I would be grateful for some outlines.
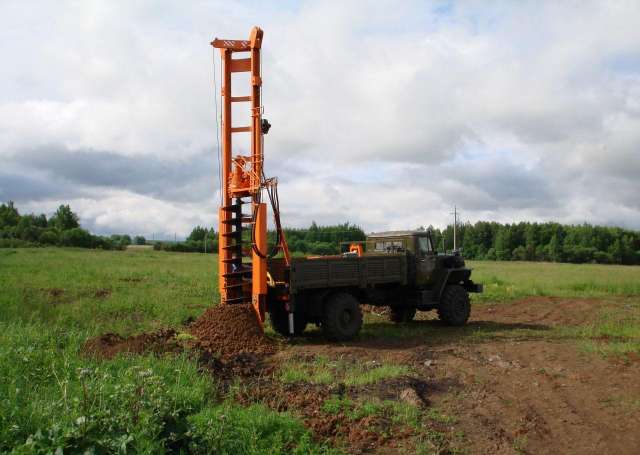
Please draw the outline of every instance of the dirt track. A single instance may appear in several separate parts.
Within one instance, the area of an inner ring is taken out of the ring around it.
[[[421,393],[428,404],[456,417],[456,421],[446,429],[451,434],[463,432],[463,437],[448,447],[464,449],[469,453],[498,454],[524,453],[601,454],[605,453],[640,454],[640,363],[637,358],[607,358],[582,352],[574,342],[549,339],[516,340],[507,336],[470,342],[450,336],[447,341],[381,339],[373,337],[345,346],[337,346],[321,342],[303,342],[277,354],[272,361],[279,364],[300,355],[321,355],[333,358],[350,358],[360,362],[373,361],[409,365],[426,386]],[[489,326],[499,335],[501,329],[525,328],[543,331],[555,326],[581,325],[593,319],[607,303],[590,300],[566,300],[551,298],[533,298],[509,304],[475,306],[470,327],[482,330]],[[393,445],[383,444],[368,447],[375,452],[393,452]],[[438,321],[422,320],[413,323],[437,327]],[[355,452],[363,447],[354,447]]]

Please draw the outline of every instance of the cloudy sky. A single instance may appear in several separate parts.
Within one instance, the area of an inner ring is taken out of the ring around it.
[[[350,221],[369,231],[446,224],[456,203],[464,220],[592,222],[640,229],[640,1],[584,2],[464,2],[341,1],[337,2],[127,1],[0,1],[0,201],[14,200],[22,212],[51,212],[62,202],[71,204],[84,226],[97,233],[126,232],[158,237],[187,235],[193,225],[215,225],[218,193],[212,38],[246,39],[253,24],[264,28],[263,72],[265,117],[274,125],[266,138],[266,174],[279,176],[282,214],[284,225],[304,227],[314,220],[322,224]],[[247,94],[239,84],[235,95]]]

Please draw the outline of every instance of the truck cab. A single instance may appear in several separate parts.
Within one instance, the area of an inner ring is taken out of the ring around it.
[[[435,249],[430,231],[389,231],[385,232],[373,233],[367,236],[366,245],[366,251],[370,254],[381,254],[404,253],[408,255],[410,260],[410,265],[409,276],[414,279],[409,282],[416,286],[427,286],[433,284],[436,278],[437,252]]]

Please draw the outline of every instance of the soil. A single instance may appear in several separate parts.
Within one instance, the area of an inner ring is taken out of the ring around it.
[[[53,305],[63,304],[66,303],[70,303],[70,298],[66,293],[65,289],[59,288],[43,288],[41,290],[47,298],[49,303]]]
[[[432,313],[420,313],[413,325],[422,325],[438,335],[393,338],[388,335],[364,337],[346,344],[329,343],[315,335],[298,339],[284,350],[262,336],[251,309],[231,306],[211,308],[186,329],[198,339],[202,365],[225,384],[240,381],[243,386],[232,388],[236,401],[245,404],[261,402],[273,409],[298,415],[318,439],[338,445],[350,453],[412,453],[427,434],[445,434],[445,439],[428,447],[434,453],[506,454],[571,453],[590,454],[613,453],[620,455],[640,453],[640,360],[639,356],[609,357],[586,353],[573,341],[548,337],[516,338],[508,336],[515,327],[543,332],[555,326],[581,326],[596,320],[602,308],[621,304],[613,300],[607,301],[536,297],[505,304],[480,304],[473,307],[468,330],[448,329],[435,320]],[[292,361],[312,361],[318,355],[341,361],[408,365],[413,374],[358,387],[336,384],[282,383],[277,375],[278,368]],[[355,419],[341,412],[331,414],[322,409],[325,399],[338,395],[354,400],[375,398],[382,400],[403,401],[456,418],[449,423],[426,418],[418,430],[399,424],[384,413]],[[87,342],[84,352],[115,353],[126,347],[127,352],[147,351],[148,347],[170,345],[176,333],[162,332],[124,339],[110,333]],[[368,316],[370,324],[386,323],[387,314],[373,307]],[[495,337],[467,337],[463,334],[490,329]]]
[[[189,326],[188,330],[197,340],[197,345],[201,350],[215,355],[223,359],[243,353],[262,354],[270,354],[276,351],[276,345],[265,337],[251,305],[219,305],[210,308]]]
[[[233,375],[250,376],[252,371],[262,368],[260,359],[276,351],[277,344],[265,337],[251,305],[220,305],[209,309],[197,319],[189,323],[184,329],[191,337],[180,337],[174,329],[162,329],[158,331],[136,335],[125,338],[113,333],[109,333],[87,340],[82,348],[83,354],[100,358],[109,359],[120,353],[140,354],[145,353],[154,353],[159,354],[178,351],[188,346],[199,354],[201,362],[211,371],[225,377]]]
[[[500,336],[493,339],[467,340],[452,334],[449,338],[425,339],[369,338],[338,346],[314,340],[294,346],[275,355],[276,362],[283,363],[302,354],[306,356],[322,355],[335,359],[357,359],[361,362],[391,363],[409,365],[423,384],[413,388],[428,406],[457,419],[439,430],[451,436],[446,445],[433,449],[446,453],[458,449],[470,454],[509,454],[526,453],[591,454],[614,453],[619,455],[640,453],[640,358],[633,356],[608,358],[583,352],[575,342],[543,338],[521,340]],[[469,326],[481,330],[488,328],[498,333],[520,327],[544,331],[556,326],[580,326],[595,320],[603,308],[614,305],[616,301],[606,301],[536,297],[505,304],[474,305]],[[403,390],[403,383],[388,388],[384,381],[357,392],[383,397],[386,389],[387,399]],[[442,327],[431,313],[422,313],[414,324]],[[378,441],[370,452],[389,453],[389,441]],[[357,454],[363,447],[351,445],[349,437],[346,450]],[[409,432],[407,441],[395,440],[406,448],[413,436]],[[346,423],[349,428],[361,427],[361,422]],[[385,312],[377,311],[379,319],[386,322]],[[456,440],[455,434],[463,434],[462,440]],[[322,391],[314,391],[315,395],[322,396]]]
[[[111,290],[106,288],[102,288],[96,290],[93,295],[96,298],[106,298],[110,296],[111,294]]]
[[[358,387],[346,387],[342,384],[317,385],[304,382],[294,383],[283,383],[270,377],[264,376],[255,380],[245,382],[246,387],[242,387],[234,397],[237,402],[247,405],[259,401],[274,410],[281,412],[285,411],[293,413],[301,418],[317,439],[346,447],[350,453],[364,453],[399,447],[409,438],[415,435],[415,431],[392,421],[391,416],[380,414],[358,417],[349,416],[346,412],[329,413],[323,410],[324,402],[331,397],[347,397],[352,400],[365,395],[369,399],[373,398],[401,400],[403,394],[410,395],[417,401],[416,405],[423,405],[424,401],[420,397],[424,384],[410,377],[398,378],[388,381],[380,381],[373,387],[368,388]]]
[[[113,333],[109,333],[87,340],[82,348],[82,353],[88,356],[106,359],[110,359],[120,353],[140,354],[153,352],[158,354],[172,351],[176,351],[179,347],[176,338],[176,331],[169,329],[165,329],[151,333],[145,333],[125,338]]]

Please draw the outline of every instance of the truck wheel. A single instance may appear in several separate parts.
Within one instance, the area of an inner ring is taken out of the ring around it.
[[[272,309],[269,313],[270,324],[275,331],[281,335],[287,337],[291,336],[289,332],[288,313],[284,308],[279,306]],[[294,313],[294,336],[299,336],[303,334],[307,324],[306,318],[300,313]]]
[[[361,328],[363,320],[362,313],[357,299],[349,293],[338,293],[330,297],[325,306],[323,319],[321,324],[325,337],[331,340],[338,341],[345,341],[354,338]]]
[[[397,323],[404,323],[412,321],[415,316],[416,312],[416,307],[391,306],[389,316],[390,321]]]
[[[455,326],[461,326],[467,323],[470,313],[470,302],[468,293],[461,285],[449,285],[444,290],[437,310],[439,318],[448,325]]]

